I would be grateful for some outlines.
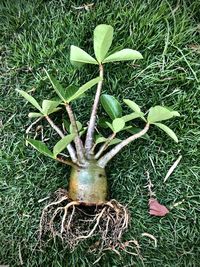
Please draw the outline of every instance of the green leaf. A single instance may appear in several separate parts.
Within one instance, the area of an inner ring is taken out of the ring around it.
[[[103,128],[106,129],[108,128],[108,124],[107,126],[106,121],[108,121],[108,118],[102,118],[104,117],[98,119],[98,125]]]
[[[178,139],[176,135],[173,130],[172,130],[167,126],[161,123],[152,123],[157,126],[170,136],[176,143],[178,143]]]
[[[94,50],[97,61],[100,63],[103,61],[112,43],[113,35],[113,27],[109,25],[103,24],[101,24],[97,26],[94,31]]]
[[[65,98],[68,99],[72,97],[78,90],[79,89],[78,86],[71,85],[67,87],[65,91]]]
[[[157,122],[169,119],[175,116],[179,116],[179,113],[174,111],[171,111],[167,108],[160,106],[156,106],[151,108],[150,107],[149,113],[147,119],[148,122],[151,123]]]
[[[43,113],[45,116],[50,114],[55,111],[58,111],[56,110],[57,106],[61,103],[60,102],[49,100],[43,100],[42,105],[42,109]]]
[[[55,158],[56,158],[58,154],[64,150],[67,146],[67,145],[71,143],[71,141],[74,139],[75,135],[73,134],[69,134],[71,135],[68,135],[64,137],[59,141],[56,144],[53,149],[53,154]]]
[[[143,112],[139,112],[137,113],[135,112],[124,116],[122,116],[122,119],[126,122],[133,120],[137,118],[140,118],[144,116],[144,113]]]
[[[140,113],[141,111],[140,107],[133,101],[128,99],[124,99],[123,101],[124,101],[126,105],[128,105],[131,109],[137,113]]]
[[[106,121],[106,123],[110,129],[114,132],[113,125],[109,122]]]
[[[45,155],[45,156],[49,156],[50,158],[54,158],[54,155],[53,154],[43,142],[37,140],[31,139],[27,139],[27,142],[30,144],[37,150],[41,153]]]
[[[78,130],[78,132],[81,131],[82,127],[82,124],[78,121],[76,121],[77,126]],[[71,124],[70,123],[69,129],[70,133],[73,133],[73,129]]]
[[[78,63],[85,63],[94,64],[98,64],[98,62],[86,52],[80,48],[76,46],[72,45],[71,44],[70,53],[70,60],[72,63],[73,65],[75,62],[75,66]]]
[[[138,133],[143,130],[140,128],[131,126],[130,128],[126,130],[127,132],[133,135]],[[140,138],[144,139],[149,140],[150,138],[148,134],[147,133]]]
[[[41,117],[44,115],[42,113],[30,112],[28,115],[29,118],[34,118]]]
[[[88,127],[83,127],[81,131],[79,133],[80,138],[87,130]]]
[[[73,100],[77,99],[79,97],[92,87],[100,81],[103,79],[100,77],[96,77],[98,78],[95,78],[89,81],[79,88],[74,95],[73,95],[69,98],[67,100],[68,103],[72,101]]]
[[[41,112],[42,112],[42,110],[40,106],[36,100],[32,96],[25,92],[26,91],[16,89],[17,93],[18,92],[29,102]]]
[[[112,54],[106,58],[104,59],[102,63],[105,63],[119,61],[126,61],[131,60],[142,59],[143,57],[140,52],[136,51],[137,50],[128,49],[125,49],[121,50]]]
[[[65,90],[61,84],[60,84],[58,80],[51,75],[45,70],[46,73],[53,87],[57,94],[60,98],[61,99],[65,102],[66,102]]]
[[[117,138],[113,138],[115,139],[111,140],[108,146],[114,145],[119,143],[123,140]]]
[[[102,136],[97,136],[95,142],[96,145],[107,141],[108,139]]]
[[[65,131],[68,131],[69,133],[70,127],[70,121],[65,119],[63,119],[63,122]]]
[[[120,103],[112,96],[107,94],[103,94],[100,99],[102,105],[104,109],[111,119],[114,120],[116,118],[118,118],[122,116],[122,109]]]
[[[180,113],[176,111],[175,111],[170,107],[169,107],[163,106],[170,111],[173,116],[178,116],[179,118],[180,114]]]
[[[121,118],[117,118],[113,120],[112,124],[114,132],[116,133],[120,131],[124,128],[125,124],[124,120]]]
[[[48,113],[50,114],[55,113],[56,112],[62,109],[63,108],[57,107],[59,108],[56,108],[52,110],[50,110],[52,111]]]

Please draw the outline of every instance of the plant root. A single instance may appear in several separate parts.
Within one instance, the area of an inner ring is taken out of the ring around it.
[[[76,201],[70,201],[67,196],[67,192],[64,190],[58,190],[56,193],[56,200],[47,205],[43,210],[40,221],[40,226],[39,230],[40,234],[40,240],[42,240],[47,234],[55,238],[57,236],[61,238],[64,244],[66,244],[73,251],[77,245],[87,239],[94,237],[95,239],[95,244],[90,247],[90,251],[98,250],[100,252],[106,249],[110,249],[114,251],[118,248],[123,246],[121,241],[123,233],[127,230],[130,219],[127,208],[120,204],[120,203],[113,199],[101,205],[95,206],[86,206]]]

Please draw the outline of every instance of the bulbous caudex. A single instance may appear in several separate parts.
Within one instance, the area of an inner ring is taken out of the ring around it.
[[[107,177],[106,176],[105,169],[98,166],[97,162],[94,160],[90,160],[86,166],[84,167],[76,168],[72,168],[70,177],[69,182],[68,196],[72,201],[76,201],[84,205],[90,206],[95,205],[100,205],[106,202],[107,201],[108,193]]]

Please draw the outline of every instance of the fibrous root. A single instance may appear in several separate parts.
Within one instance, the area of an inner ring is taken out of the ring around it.
[[[122,236],[128,227],[129,219],[129,215],[126,207],[125,207],[115,200],[113,199],[101,205],[95,206],[86,206],[76,201],[69,201],[66,190],[60,190],[56,192],[57,198],[55,201],[47,205],[43,210],[40,222],[40,240],[44,236],[48,234],[52,235],[54,237],[59,236],[62,240],[65,243],[73,250],[80,242],[90,238],[95,237],[95,247],[101,250],[108,248],[115,250],[121,243]]]

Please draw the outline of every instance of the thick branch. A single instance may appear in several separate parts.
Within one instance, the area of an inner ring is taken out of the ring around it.
[[[102,87],[103,81],[99,81],[98,86],[97,84],[97,89],[93,105],[92,109],[89,123],[87,132],[86,137],[85,145],[86,155],[89,159],[90,155],[90,153],[92,153],[93,138],[95,127],[96,117],[99,101]],[[99,75],[102,79],[103,77],[103,65],[99,65],[99,71],[100,71]]]
[[[56,126],[53,122],[49,117],[50,116],[45,116],[45,117],[53,129],[58,133],[61,138],[63,138],[65,136],[63,132],[62,132],[58,126]],[[67,144],[67,148],[71,158],[74,163],[77,162],[76,152],[75,151],[72,145],[70,143],[68,146]]]
[[[119,144],[117,145],[111,150],[107,153],[101,158],[98,161],[98,165],[103,168],[105,168],[105,167],[110,160],[123,148],[131,142],[139,138],[145,134],[148,130],[149,129],[149,125],[148,122],[143,130],[142,130],[138,133],[131,136],[123,141]]]
[[[96,152],[95,159],[98,159],[102,154],[108,147],[111,141],[115,138],[116,134],[117,133],[114,133],[111,135],[110,136],[106,142],[102,145],[97,153]]]
[[[85,162],[84,151],[83,145],[79,135],[78,130],[77,124],[72,110],[69,104],[66,104],[65,106],[70,120],[73,131],[75,134],[75,139],[74,139],[77,155],[78,159],[80,163],[84,163]]]
[[[69,160],[65,159],[64,159],[57,157],[56,160],[60,162],[70,166],[76,169],[79,169],[80,167],[74,163]]]

